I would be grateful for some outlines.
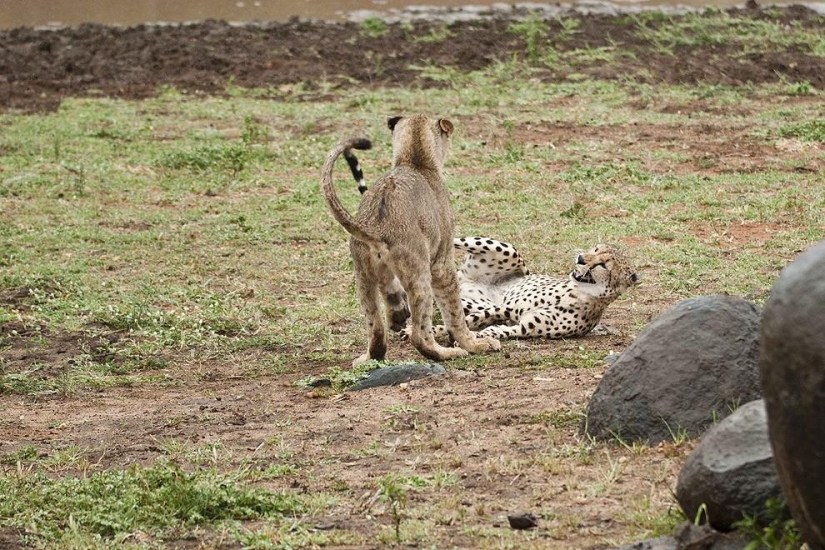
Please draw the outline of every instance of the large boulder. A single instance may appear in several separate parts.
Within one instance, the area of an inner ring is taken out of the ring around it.
[[[745,515],[759,517],[767,524],[765,503],[770,498],[780,496],[781,492],[774,465],[772,451],[768,435],[767,420],[764,401],[758,400],[742,406],[717,425],[708,430],[688,457],[679,475],[676,490],[676,497],[687,518],[693,520],[698,517],[702,506],[706,507],[701,515],[715,530],[729,531],[735,522],[743,519]]]
[[[690,298],[679,303],[658,317],[648,326],[607,370],[589,403],[584,425],[587,434],[598,439],[622,438],[627,441],[646,441],[653,444],[685,435],[696,438],[710,425],[726,416],[740,404],[760,398],[758,363],[759,309],[753,304],[740,298],[723,295]]]
[[[786,501],[803,537],[812,549],[825,549],[825,240],[801,255],[785,269],[773,287],[762,316],[760,367],[770,435],[779,479]]]

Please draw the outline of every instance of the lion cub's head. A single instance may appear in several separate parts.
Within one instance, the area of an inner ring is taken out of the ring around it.
[[[387,118],[388,128],[392,131],[393,151],[393,166],[406,165],[419,170],[434,170],[441,173],[449,151],[449,139],[454,129],[453,125],[449,120],[442,118],[431,118],[421,115],[407,117],[395,116]]]

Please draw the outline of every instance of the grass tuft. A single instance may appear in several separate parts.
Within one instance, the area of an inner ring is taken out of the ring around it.
[[[825,143],[825,118],[821,118],[808,121],[798,124],[793,124],[781,127],[778,134],[782,137],[790,137],[797,138],[803,141],[816,142]]]
[[[385,21],[377,17],[372,17],[365,20],[360,24],[360,28],[363,35],[372,38],[378,38],[385,35],[389,30],[389,28]]]
[[[541,55],[545,54],[547,43],[547,36],[549,29],[545,21],[538,15],[534,13],[528,18],[523,21],[512,23],[508,26],[508,31],[521,36],[524,41],[526,58],[530,64],[537,64]]]
[[[749,541],[746,550],[756,550],[763,549],[774,550],[797,549],[802,547],[801,535],[795,522],[791,517],[787,506],[781,497],[772,497],[766,501],[763,514],[750,516],[746,515],[742,520],[734,523],[733,528]]]

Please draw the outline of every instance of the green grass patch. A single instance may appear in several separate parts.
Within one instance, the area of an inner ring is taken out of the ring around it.
[[[262,518],[273,520],[302,513],[304,509],[301,499],[295,496],[246,486],[241,472],[222,474],[214,470],[185,471],[172,462],[161,461],[148,468],[134,467],[121,471],[110,470],[82,475],[53,478],[40,473],[22,475],[15,473],[0,475],[0,491],[5,496],[0,503],[0,516],[6,526],[25,530],[29,539],[40,544],[59,543],[72,535],[122,542],[138,531],[162,538],[178,529],[230,520],[242,520]]]
[[[676,504],[672,503],[664,508],[651,502],[649,498],[644,498],[638,501],[629,503],[625,513],[621,519],[629,524],[632,530],[631,540],[647,539],[673,535],[677,526],[686,520],[685,516]]]
[[[370,90],[331,94],[330,101],[301,103],[241,97],[193,99],[169,93],[144,102],[69,100],[53,115],[3,116],[6,170],[2,174],[3,208],[14,208],[10,223],[0,226],[1,290],[32,289],[25,301],[33,319],[48,326],[77,331],[93,323],[120,332],[139,344],[141,357],[150,358],[167,349],[227,357],[244,349],[272,349],[268,364],[286,371],[307,345],[317,359],[336,366],[355,357],[364,339],[343,232],[328,214],[318,191],[317,171],[330,147],[354,126],[373,139],[376,148],[360,157],[369,181],[389,167],[390,136],[374,110],[448,112],[458,127],[447,169],[459,233],[487,234],[513,242],[525,254],[534,272],[569,273],[571,255],[598,242],[641,238],[632,255],[650,259],[654,282],[672,299],[698,292],[764,293],[773,277],[776,259],[745,246],[734,253],[749,271],[726,270],[713,242],[693,236],[696,226],[711,224],[720,228],[744,222],[781,222],[786,246],[799,248],[821,235],[823,194],[811,173],[763,169],[705,174],[670,172],[671,163],[690,161],[688,154],[670,152],[674,144],[626,148],[618,161],[611,131],[637,121],[653,131],[718,123],[713,112],[659,113],[630,106],[641,95],[655,104],[703,104],[717,109],[736,101],[751,113],[743,123],[770,134],[821,140],[815,107],[809,103],[777,106],[771,99],[778,89],[697,88],[594,81],[526,85],[532,75],[525,66],[508,61],[483,72],[465,73],[433,67],[421,69],[454,84],[446,90]],[[576,127],[588,131],[564,142],[535,142],[532,127]],[[342,200],[352,210],[360,199],[343,167],[336,172]],[[243,170],[236,170],[220,155],[227,150],[245,151]],[[86,166],[82,185],[61,163]],[[249,367],[263,374],[273,369],[263,364]],[[337,121],[333,128],[317,132],[331,120]]]
[[[13,465],[20,463],[29,463],[34,461],[38,455],[36,447],[29,445],[10,453],[5,454],[0,457],[0,463],[4,464]]]
[[[511,23],[508,27],[508,31],[521,36],[525,44],[525,54],[528,61],[534,64],[538,61],[540,56],[545,52],[547,36],[549,29],[545,21],[539,17],[534,15],[525,20],[515,23]]]
[[[431,28],[428,33],[415,37],[413,41],[427,43],[434,43],[441,42],[449,38],[452,34],[449,29],[449,26],[445,24],[440,26]]]
[[[530,415],[528,419],[528,423],[535,424],[544,424],[552,427],[556,429],[569,429],[574,428],[580,425],[584,416],[583,411],[570,409],[558,409],[551,411],[546,411]]]
[[[802,547],[801,535],[795,521],[790,517],[790,513],[786,504],[780,497],[771,497],[765,504],[763,512],[757,515],[747,515],[741,520],[733,524],[733,528],[750,543],[745,548],[754,550],[763,548],[772,549],[794,549]]]
[[[796,22],[786,25],[779,21],[753,18],[715,9],[709,9],[699,13],[691,13],[675,17],[653,12],[630,16],[636,25],[636,33],[642,38],[649,41],[662,52],[672,55],[677,47],[698,47],[734,45],[739,46],[750,52],[763,52],[775,49],[801,48],[816,55],[822,55],[823,40],[816,30],[805,28]]]
[[[784,126],[779,129],[779,135],[782,137],[792,137],[805,141],[825,143],[825,118],[820,118],[801,123]]]
[[[261,528],[252,530],[239,530],[234,539],[246,549],[257,550],[281,550],[295,548],[316,548],[330,546],[334,547],[355,546],[364,541],[356,534],[351,532],[335,530],[331,531],[318,531],[314,526],[297,523],[282,526],[265,526]]]
[[[372,38],[377,38],[385,35],[389,30],[388,25],[380,18],[376,17],[372,17],[365,20],[360,24],[360,28],[363,35]]]

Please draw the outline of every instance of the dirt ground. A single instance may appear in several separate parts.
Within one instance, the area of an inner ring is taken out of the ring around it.
[[[376,522],[390,530],[389,512],[375,499],[378,479],[389,471],[429,477],[445,473],[456,476],[459,486],[409,495],[410,521],[435,521],[437,528],[421,541],[441,547],[476,548],[486,538],[485,548],[502,536],[536,548],[606,548],[605,540],[622,540],[634,518],[628,511],[649,506],[652,516],[675,506],[670,495],[681,464],[692,445],[662,444],[641,454],[617,445],[593,447],[578,435],[582,409],[607,365],[581,369],[580,347],[584,342],[600,356],[624,349],[632,340],[626,330],[643,310],[650,316],[662,306],[638,296],[639,302],[618,304],[606,316],[614,335],[593,335],[573,341],[530,341],[507,344],[502,369],[452,370],[445,378],[414,381],[405,386],[332,396],[296,386],[293,382],[306,376],[324,376],[327,366],[295,356],[301,369],[290,374],[247,378],[237,363],[214,361],[163,370],[173,383],[115,387],[98,390],[3,398],[0,451],[6,453],[33,444],[44,457],[58,449],[82,448],[84,456],[57,468],[56,473],[126,468],[133,464],[150,465],[161,456],[170,456],[170,441],[183,445],[182,456],[198,455],[203,465],[238,466],[243,463],[262,471],[274,463],[297,464],[299,473],[263,483],[269,489],[311,494],[324,491],[343,500],[333,511],[303,518],[307,525],[350,533],[369,533],[366,544],[332,545],[336,548],[385,548],[375,541]],[[38,374],[57,377],[80,353],[102,353],[106,342],[11,322],[0,328],[8,372],[22,372],[35,363],[50,365]],[[506,515],[530,511],[540,517],[540,529],[521,538],[509,536]],[[238,548],[233,542],[202,535],[169,543],[169,547]],[[394,340],[391,352],[393,359],[420,359],[409,346]],[[20,548],[14,530],[0,535],[0,549]],[[547,372],[543,358],[554,356],[561,367]],[[247,357],[252,363],[272,350],[256,350]],[[357,356],[360,349],[337,350],[345,357]],[[8,295],[1,299],[27,307]],[[172,359],[183,366],[184,356]]]
[[[498,370],[452,371],[445,379],[417,381],[402,388],[346,394],[336,398],[314,398],[293,383],[300,377],[323,374],[327,364],[305,360],[299,374],[246,378],[240,365],[219,360],[193,365],[172,374],[179,384],[130,386],[38,396],[4,396],[0,430],[0,454],[30,444],[42,451],[73,445],[92,451],[85,458],[97,468],[122,468],[134,463],[148,464],[168,451],[163,442],[184,440],[191,448],[219,442],[221,458],[234,463],[247,456],[261,469],[286,454],[307,468],[301,474],[267,482],[271,488],[303,492],[338,491],[345,503],[335,515],[310,518],[315,524],[359,533],[380,513],[373,497],[377,478],[389,471],[458,471],[463,490],[455,502],[445,495],[428,500],[438,518],[440,546],[471,547],[478,538],[465,530],[467,523],[487,529],[506,528],[506,513],[543,509],[547,516],[537,539],[552,547],[593,548],[628,532],[627,503],[648,501],[660,509],[689,446],[661,445],[639,456],[622,447],[594,451],[612,453],[621,477],[587,465],[576,446],[552,455],[553,440],[576,441],[579,428],[577,416],[607,365],[590,369],[576,368],[581,342],[529,341],[508,346],[505,357],[509,367]],[[0,112],[41,112],[56,109],[65,96],[147,97],[161,86],[173,86],[190,93],[223,94],[229,84],[265,88],[277,97],[279,86],[301,82],[321,97],[327,86],[442,86],[409,67],[429,63],[471,71],[525,52],[523,39],[507,30],[508,20],[455,23],[446,42],[404,40],[407,33],[425,36],[434,25],[418,22],[412,30],[393,25],[382,38],[364,37],[357,25],[296,22],[241,28],[216,21],[182,26],[115,28],[92,25],[46,32],[24,28],[0,32]],[[804,52],[750,53],[733,56],[727,46],[683,47],[671,58],[633,35],[632,23],[620,17],[582,16],[579,32],[556,46],[562,50],[620,44],[632,53],[611,64],[595,63],[577,71],[602,79],[634,78],[646,82],[726,84],[808,81],[817,89],[825,88],[823,60]],[[34,364],[50,366],[37,374],[54,377],[82,353],[103,354],[120,338],[116,331],[105,340],[14,322],[0,325],[0,345],[9,372],[22,372]],[[616,334],[587,336],[586,341],[603,355],[626,348],[634,322],[657,315],[666,305],[643,289],[608,310],[605,320]],[[755,162],[772,162],[761,146],[738,143],[726,151],[707,149],[729,169]],[[767,225],[718,229],[724,237],[749,241],[772,232]],[[25,315],[30,305],[27,289],[0,292],[0,303]],[[792,7],[778,17],[822,28],[824,19],[803,7]],[[554,127],[556,134],[517,136],[538,144],[572,137],[577,128]],[[538,357],[557,356],[559,367],[550,375],[533,369]],[[537,77],[548,81],[565,80],[566,74],[545,69]],[[16,547],[15,539],[0,532],[0,548]],[[407,358],[418,358],[408,346],[393,343]],[[538,468],[534,456],[547,448],[547,462]],[[391,412],[398,403],[415,404],[416,410]],[[261,349],[249,351],[248,361],[276,350]],[[304,473],[321,462],[328,466],[312,475]],[[713,147],[696,134],[695,146]],[[361,350],[340,350],[343,356],[355,357]],[[301,350],[288,350],[300,361]],[[458,513],[469,510],[470,521]]]
[[[159,86],[171,86],[191,92],[222,93],[230,83],[246,87],[271,88],[273,96],[281,85],[301,82],[321,90],[324,83],[334,86],[439,86],[445,84],[423,78],[412,66],[431,65],[475,70],[526,52],[523,37],[508,31],[509,19],[456,22],[449,27],[450,37],[441,41],[410,40],[440,29],[442,25],[418,21],[410,28],[391,24],[381,37],[368,37],[358,25],[300,22],[239,27],[216,21],[180,26],[141,26],[121,28],[92,25],[47,31],[21,28],[0,32],[0,109],[32,111],[55,109],[63,96],[102,95],[137,99],[154,93]],[[597,62],[576,70],[599,79],[631,78],[649,82],[723,84],[727,85],[783,81],[808,82],[818,89],[825,88],[825,72],[821,58],[802,52],[748,53],[733,45],[680,46],[671,57],[633,33],[636,23],[627,17],[570,14],[581,21],[576,33],[553,43],[558,51],[619,46],[627,53],[620,62]],[[823,18],[807,8],[795,6],[771,15],[771,19],[809,27],[821,27]],[[545,71],[538,77],[548,81],[565,80],[565,71]],[[738,12],[756,18],[769,17],[763,12],[755,9]],[[551,37],[562,29],[558,23],[549,23]]]

